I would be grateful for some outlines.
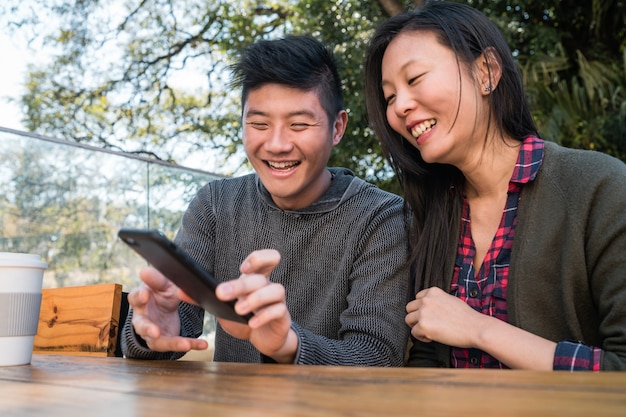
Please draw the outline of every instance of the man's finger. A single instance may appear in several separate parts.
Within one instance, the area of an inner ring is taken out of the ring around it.
[[[160,328],[142,314],[133,314],[132,323],[136,333],[145,340],[154,339],[159,338],[161,332]]]
[[[134,308],[132,309],[137,309],[145,307],[149,301],[150,297],[150,293],[143,283],[138,287],[129,292],[128,296],[128,300],[129,304]]]
[[[244,274],[238,279],[227,281],[219,284],[216,289],[216,294],[219,299],[226,301],[234,300],[246,296],[252,292],[257,290],[267,285],[268,284],[268,280],[266,276],[261,274]]]
[[[272,272],[279,263],[281,258],[279,251],[272,249],[266,249],[262,250],[258,250],[251,253],[244,261],[240,267],[240,271],[244,274],[261,274],[267,276]]]
[[[195,300],[194,300],[190,297],[183,291],[179,289],[178,292],[178,296],[180,299],[180,300],[193,305],[198,305]]]
[[[165,291],[171,287],[175,285],[158,270],[152,267],[145,267],[140,270],[139,274],[141,279],[147,286],[151,288],[155,291]]]

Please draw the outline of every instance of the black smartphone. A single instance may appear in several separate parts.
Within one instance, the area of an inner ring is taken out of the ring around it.
[[[118,231],[119,238],[169,279],[209,313],[221,318],[246,323],[252,315],[242,316],[236,313],[234,309],[235,301],[227,302],[219,300],[215,295],[215,289],[219,282],[185,252],[159,231],[154,229],[133,229],[123,228]]]

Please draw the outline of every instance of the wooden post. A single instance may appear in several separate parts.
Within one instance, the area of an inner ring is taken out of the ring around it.
[[[60,354],[90,356],[115,356],[116,344],[120,327],[120,313],[122,298],[122,284],[97,284],[95,285],[81,286],[47,289],[42,289],[42,300],[37,334],[34,340],[33,353],[46,354]]]

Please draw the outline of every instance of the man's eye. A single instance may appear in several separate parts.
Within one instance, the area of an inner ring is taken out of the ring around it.
[[[256,129],[263,130],[267,129],[268,127],[267,123],[257,122],[247,122],[248,125]]]
[[[292,129],[298,131],[304,130],[312,126],[314,126],[313,124],[305,123],[292,123],[291,126]]]

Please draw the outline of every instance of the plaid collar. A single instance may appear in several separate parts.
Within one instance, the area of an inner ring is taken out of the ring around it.
[[[522,143],[514,170],[510,182],[521,184],[527,183],[534,180],[541,166],[544,153],[544,141],[536,136],[528,136]]]

